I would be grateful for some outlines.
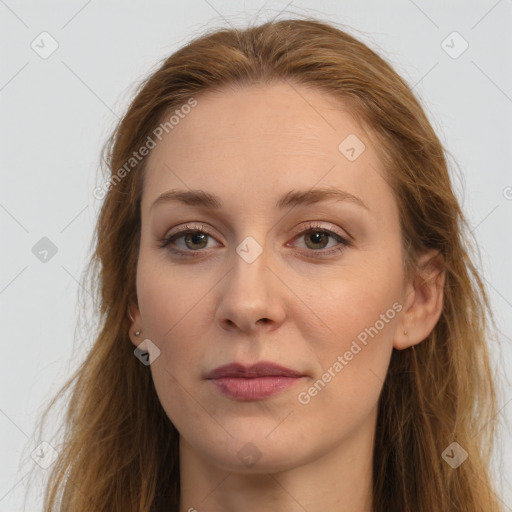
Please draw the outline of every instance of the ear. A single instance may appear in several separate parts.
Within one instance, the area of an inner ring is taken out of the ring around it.
[[[434,328],[438,321],[442,311],[445,279],[444,260],[441,254],[434,249],[422,254],[418,261],[413,275],[405,287],[404,293],[402,314],[398,322],[393,345],[395,349],[402,350],[414,346],[427,338]]]
[[[137,300],[136,294],[133,294],[129,300],[127,311],[127,315],[130,323],[129,332],[130,339],[135,346],[139,346],[144,338],[141,333],[138,337],[135,333],[142,329],[142,324],[141,317],[138,305]]]

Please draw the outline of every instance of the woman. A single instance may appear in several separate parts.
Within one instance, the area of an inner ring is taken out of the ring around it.
[[[219,30],[199,37],[169,57],[142,86],[113,135],[106,156],[110,176],[94,195],[104,199],[97,226],[93,271],[102,321],[93,349],[64,389],[74,386],[67,418],[67,435],[49,480],[44,510],[173,511],[292,510],[413,512],[499,510],[489,470],[496,402],[486,341],[488,304],[483,284],[468,255],[463,215],[451,187],[443,147],[407,84],[374,51],[333,25],[310,19],[271,22],[244,30]]]

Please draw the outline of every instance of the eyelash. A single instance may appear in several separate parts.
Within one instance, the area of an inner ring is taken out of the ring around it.
[[[191,258],[200,257],[203,250],[200,249],[195,251],[191,250],[184,251],[179,249],[175,249],[171,248],[172,242],[188,234],[205,234],[212,238],[214,237],[201,225],[186,224],[183,229],[168,237],[158,240],[160,248],[166,249],[169,252],[180,257],[187,257]],[[351,245],[350,241],[336,233],[330,230],[324,228],[320,225],[316,223],[311,223],[293,238],[295,240],[307,234],[318,232],[326,234],[330,237],[336,239],[339,243],[339,245],[328,250],[308,250],[310,256],[317,258],[324,258],[341,252],[347,247]]]

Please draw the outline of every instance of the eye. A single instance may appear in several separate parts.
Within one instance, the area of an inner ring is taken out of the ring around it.
[[[308,225],[306,230],[301,231],[293,240],[304,239],[306,248],[312,250],[308,251],[307,250],[308,256],[319,257],[329,256],[342,251],[351,244],[348,240],[339,234],[331,230],[326,229],[320,224],[313,223]],[[333,246],[328,250],[325,250],[330,241],[337,241],[338,243]]]
[[[208,245],[209,239],[214,239],[208,232],[203,225],[187,224],[180,230],[167,237],[160,240],[159,247],[166,248],[169,252],[178,256],[191,257],[196,257],[201,256],[202,249],[207,249],[212,247]],[[325,229],[322,225],[315,223],[310,223],[307,228],[294,237],[292,240],[303,239],[307,242],[305,244],[307,256],[318,257],[326,257],[341,251],[352,244],[348,240],[339,234],[331,230]],[[328,245],[330,241],[337,241],[336,245],[328,250],[324,250]]]
[[[197,252],[202,249],[208,248],[208,238],[213,238],[202,225],[191,225],[187,224],[179,231],[159,241],[161,248],[165,248],[170,252],[178,255],[182,255],[186,252],[190,253]],[[183,239],[183,245],[175,243],[181,239]],[[178,246],[178,249],[173,248]]]

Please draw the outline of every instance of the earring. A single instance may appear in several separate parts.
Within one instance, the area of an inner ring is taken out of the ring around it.
[[[129,317],[133,323],[135,321],[132,316],[130,311],[129,306],[127,309]],[[135,330],[134,335],[138,337],[141,334],[142,330],[140,329],[136,331]]]

